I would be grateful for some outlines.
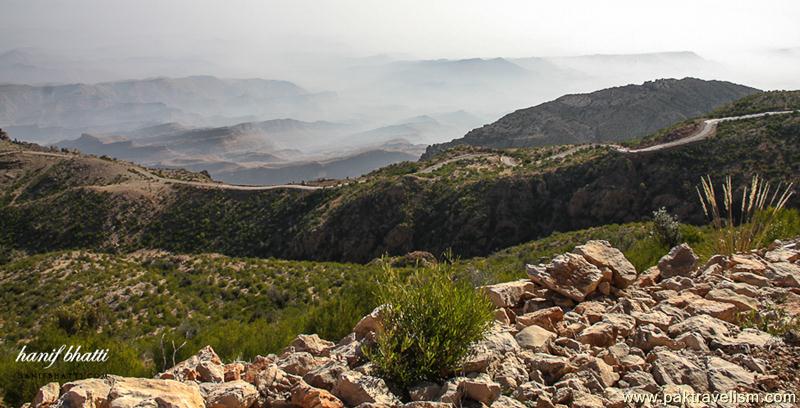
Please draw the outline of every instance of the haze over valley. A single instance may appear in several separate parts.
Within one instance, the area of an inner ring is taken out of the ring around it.
[[[481,128],[509,114],[563,97],[662,79],[691,77],[706,80],[721,80],[763,90],[799,87],[796,73],[800,67],[799,40],[782,47],[762,42],[731,52],[711,43],[685,41],[681,35],[650,48],[619,43],[615,51],[603,46],[566,46],[553,50],[545,40],[513,47],[486,47],[478,40],[473,47],[443,47],[409,32],[409,40],[419,45],[416,53],[388,38],[382,48],[371,41],[325,35],[346,32],[322,25],[302,38],[276,20],[270,27],[252,26],[265,36],[241,37],[227,20],[214,21],[218,31],[206,40],[160,26],[145,36],[162,35],[145,48],[131,21],[158,21],[182,9],[169,6],[161,16],[141,14],[139,9],[130,9],[131,20],[106,6],[83,0],[119,28],[108,39],[98,34],[96,22],[86,20],[81,32],[74,29],[87,17],[50,21],[46,32],[60,29],[62,41],[36,33],[23,38],[12,21],[4,21],[0,43],[0,127],[16,139],[130,161],[147,166],[205,171],[216,179],[232,183],[270,184],[356,177],[392,163],[417,160],[429,146],[476,137]],[[664,106],[642,103],[642,111],[666,109],[659,120],[633,133],[615,130],[632,124],[627,120],[606,128],[605,140],[624,140],[706,112],[743,94],[715,94],[700,104],[696,98],[682,107],[667,99],[687,96],[679,93],[664,97]],[[595,126],[574,117],[555,119],[561,126],[539,116],[536,128]],[[579,143],[593,140],[550,135],[550,143]],[[207,16],[188,13],[185,22],[208,23]],[[323,19],[327,4],[307,15],[310,20]],[[514,23],[497,31],[496,36],[513,36]],[[20,3],[13,5],[23,16],[36,12]],[[461,41],[474,40],[478,32],[466,31]],[[613,107],[617,94],[610,90],[606,103]],[[686,92],[707,93],[707,89],[685,87]],[[743,66],[742,61],[753,61],[756,54],[758,63]],[[62,40],[81,39],[67,47]],[[291,31],[291,40],[279,41]],[[402,21],[411,15],[395,14]],[[569,114],[553,111],[552,117]]]

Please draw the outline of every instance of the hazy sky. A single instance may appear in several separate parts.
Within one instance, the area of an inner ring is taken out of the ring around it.
[[[337,0],[3,0],[0,15],[0,50],[26,46],[41,47],[68,52],[90,49],[120,56],[173,54],[206,56],[280,52],[348,54],[358,56],[387,53],[423,58],[563,55],[597,53],[627,53],[678,50],[693,50],[705,55],[724,54],[729,52],[800,46],[800,3],[796,0],[775,1],[693,0],[649,1],[635,0],[614,1],[454,0]]]

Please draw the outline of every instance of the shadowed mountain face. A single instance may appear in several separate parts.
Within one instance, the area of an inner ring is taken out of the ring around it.
[[[620,141],[643,136],[681,120],[701,115],[723,104],[760,91],[753,88],[722,81],[707,81],[691,78],[680,79],[665,79],[647,82],[641,85],[630,85],[606,89],[586,94],[566,95],[555,100],[533,107],[516,111],[491,124],[472,130],[462,138],[429,147],[427,154],[431,154],[456,145],[469,145],[499,148],[541,146],[547,145]]]

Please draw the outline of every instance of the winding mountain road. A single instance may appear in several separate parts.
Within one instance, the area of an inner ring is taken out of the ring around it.
[[[722,122],[739,120],[757,118],[766,116],[792,113],[795,111],[775,111],[731,117],[708,119],[703,122],[703,126],[695,133],[686,137],[676,140],[638,149],[632,149],[613,144],[609,145],[618,151],[626,153],[632,153],[649,152],[666,149],[695,142],[705,139],[712,135],[718,124]]]

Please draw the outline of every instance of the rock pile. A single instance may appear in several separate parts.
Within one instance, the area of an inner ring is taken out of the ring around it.
[[[742,316],[754,313],[767,315],[781,309],[794,316],[800,308],[800,243],[777,243],[768,250],[728,257],[715,256],[701,266],[689,245],[676,246],[653,267],[639,274],[621,252],[604,241],[591,241],[545,265],[528,265],[529,279],[480,288],[494,304],[496,323],[481,342],[475,344],[462,369],[441,383],[420,383],[403,392],[377,375],[362,353],[362,346],[371,342],[380,326],[380,307],[361,320],[350,335],[335,344],[313,335],[300,335],[279,355],[260,356],[248,363],[223,363],[210,347],[152,379],[111,377],[42,386],[32,408],[61,407],[120,408],[136,407],[211,408],[291,407],[315,408],[352,407],[409,407],[428,408],[457,406],[524,407],[593,407],[662,406],[666,405],[629,402],[630,396],[651,394],[795,391],[791,373],[776,372],[776,367],[767,359],[771,354],[798,355],[789,341],[753,328],[742,328]],[[696,406],[741,406],[710,403]]]

